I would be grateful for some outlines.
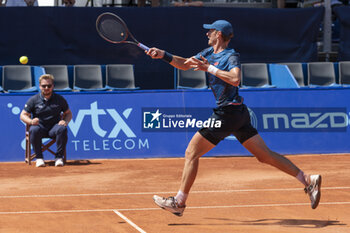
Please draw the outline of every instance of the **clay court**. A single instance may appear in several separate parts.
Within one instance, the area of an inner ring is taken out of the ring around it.
[[[322,174],[323,178],[321,203],[315,211],[311,209],[308,197],[303,191],[301,184],[291,177],[267,165],[261,164],[253,157],[235,157],[201,158],[197,179],[190,194],[183,217],[178,217],[155,206],[152,199],[153,193],[165,196],[177,193],[184,159],[145,159],[123,160],[91,160],[69,161],[63,168],[55,167],[52,162],[46,168],[37,168],[33,165],[29,166],[23,162],[0,163],[0,232],[12,233],[17,232],[36,233],[51,232],[83,233],[132,232],[216,232],[273,233],[350,232],[350,155],[346,154],[336,155],[300,155],[288,157],[306,172]]]

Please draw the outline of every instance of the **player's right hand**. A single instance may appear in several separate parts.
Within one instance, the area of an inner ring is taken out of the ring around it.
[[[157,48],[153,47],[154,48],[151,48],[147,51],[145,51],[147,55],[148,55],[154,59],[162,59],[164,56],[164,52],[165,54],[164,50],[161,50]]]

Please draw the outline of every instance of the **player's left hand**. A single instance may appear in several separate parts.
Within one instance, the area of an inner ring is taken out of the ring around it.
[[[190,65],[190,67],[194,69],[196,71],[200,70],[205,71],[207,71],[208,68],[210,64],[209,64],[208,60],[201,56],[201,60],[198,59],[194,57],[192,57],[186,60],[184,64]]]

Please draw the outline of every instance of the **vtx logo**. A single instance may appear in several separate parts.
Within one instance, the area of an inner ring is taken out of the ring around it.
[[[107,131],[101,128],[99,122],[99,117],[108,113],[110,117],[114,120],[115,124],[108,136],[108,138],[116,138],[122,130],[126,136],[130,138],[135,138],[136,136],[135,134],[128,125],[118,112],[114,109],[106,109],[106,111],[103,109],[99,109],[98,106],[97,101],[90,104],[90,109],[80,109],[74,122],[73,118],[69,124],[69,127],[75,138],[78,133],[85,116],[91,116],[91,121],[92,127],[95,133],[101,137],[106,137]],[[123,115],[125,119],[128,119],[133,109],[132,108],[128,108],[123,111]]]

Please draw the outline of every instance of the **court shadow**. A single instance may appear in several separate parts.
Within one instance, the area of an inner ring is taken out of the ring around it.
[[[75,160],[73,161],[69,161],[68,160],[67,165],[74,166],[83,166],[92,165],[103,164],[99,162],[92,162],[89,160]]]
[[[178,223],[180,224],[176,223],[171,223],[167,225],[170,226],[187,226],[202,225],[208,225],[206,224],[202,224],[188,223]]]
[[[336,220],[325,220],[303,219],[261,219],[249,221],[237,221],[232,219],[220,218],[206,218],[209,219],[227,221],[231,221],[229,225],[233,223],[235,225],[246,225],[265,226],[278,225],[288,227],[309,228],[322,228],[330,226],[346,226],[347,224],[342,223]]]
[[[250,221],[242,221],[226,218],[205,218],[208,220],[214,220],[225,221],[221,223],[209,223],[207,220],[207,223],[171,223],[167,226],[194,226],[198,225],[205,226],[205,225],[210,226],[230,225],[234,225],[238,226],[240,225],[263,226],[270,226],[275,225],[287,227],[306,228],[322,228],[330,226],[344,226],[348,225],[335,220],[324,220],[302,219],[261,219]]]
[[[241,222],[244,224],[253,225],[280,225],[288,227],[292,227],[311,228],[323,228],[329,226],[345,226],[346,224],[340,222],[335,220],[324,220],[304,219],[259,219],[261,220],[249,221],[245,221]]]
[[[102,163],[96,162],[92,162],[89,160],[69,160],[71,161],[67,161],[65,165],[68,166],[82,166],[95,165],[100,164]],[[49,166],[53,166],[55,165],[55,161],[48,161],[47,164]]]

